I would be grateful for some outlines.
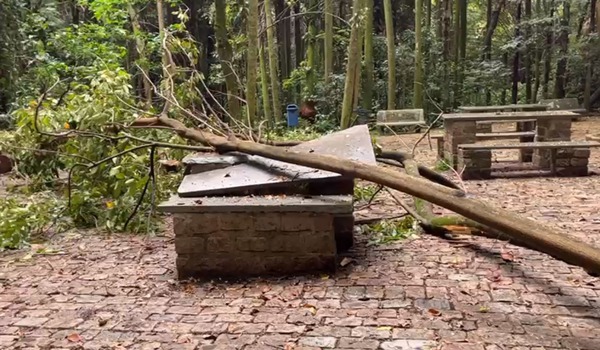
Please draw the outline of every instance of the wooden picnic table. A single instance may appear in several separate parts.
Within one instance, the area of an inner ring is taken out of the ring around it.
[[[473,144],[477,142],[477,122],[504,122],[534,120],[536,125],[534,138],[529,137],[520,139],[524,142],[539,141],[570,141],[571,137],[571,126],[572,120],[577,114],[570,111],[562,111],[556,110],[554,111],[508,112],[482,113],[459,113],[443,115],[445,133],[444,138],[444,158],[452,164],[453,168],[457,166],[458,145],[463,144]],[[532,152],[531,150],[524,150],[521,154],[521,161],[529,161],[533,158],[538,159],[549,158],[549,154],[545,155],[548,150],[537,150],[533,151],[539,157],[532,157]]]
[[[508,105],[486,106],[463,106],[458,108],[460,112],[465,113],[471,113],[494,112],[506,112],[529,111],[543,111],[548,110],[549,106],[546,104],[512,104]]]

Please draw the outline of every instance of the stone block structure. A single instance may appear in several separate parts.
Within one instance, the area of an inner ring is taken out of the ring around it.
[[[445,126],[444,144],[443,148],[444,152],[444,157],[448,164],[456,169],[457,165],[458,145],[463,144],[469,144],[476,143],[476,138],[477,126],[476,121],[472,120],[463,121],[455,120],[445,120]]]
[[[472,180],[487,179],[491,177],[491,169],[492,163],[491,150],[487,149],[464,149],[460,148],[458,152],[458,160],[457,167],[462,173],[461,178],[464,180]]]
[[[159,206],[162,211],[173,212],[178,277],[182,279],[188,278],[237,277],[291,274],[305,272],[326,271],[331,272],[335,270],[337,259],[336,239],[346,242],[352,239],[353,218],[352,196],[326,196],[309,198],[281,196],[276,198],[256,197],[241,197],[236,201],[222,197],[188,198],[174,197]]]
[[[569,141],[571,138],[571,126],[572,124],[571,119],[555,119],[550,118],[546,119],[537,120],[537,134],[534,141],[539,142]],[[551,149],[537,149],[532,152],[533,163],[542,169],[550,169]]]

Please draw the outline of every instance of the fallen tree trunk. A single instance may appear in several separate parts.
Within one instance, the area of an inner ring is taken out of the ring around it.
[[[417,177],[380,167],[349,160],[341,160],[332,156],[298,152],[266,145],[217,136],[213,134],[188,128],[177,120],[162,116],[161,117],[142,119],[132,125],[154,125],[170,127],[181,137],[214,147],[220,153],[235,151],[319,169],[357,178],[383,185],[448,209],[476,222],[497,231],[518,242],[526,242],[527,246],[573,265],[580,266],[592,273],[600,273],[600,250],[589,245],[560,233],[553,229],[505,210],[493,207],[481,201],[466,197],[462,191],[453,190]]]

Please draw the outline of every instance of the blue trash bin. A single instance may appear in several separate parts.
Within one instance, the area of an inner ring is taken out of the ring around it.
[[[299,108],[298,106],[294,104],[289,104],[291,105],[287,105],[286,109],[287,115],[287,123],[288,127],[295,127],[298,125],[299,121]]]

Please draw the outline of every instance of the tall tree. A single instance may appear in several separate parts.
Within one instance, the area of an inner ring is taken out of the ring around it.
[[[248,37],[247,52],[246,93],[247,117],[248,125],[252,126],[256,120],[257,114],[257,87],[256,83],[257,79],[258,51],[259,42],[258,37],[259,8],[258,4],[258,0],[249,0],[249,6],[247,24],[247,39]]]
[[[569,0],[565,0],[563,3],[563,13],[560,22],[560,33],[558,39],[557,39],[560,50],[560,55],[557,62],[554,95],[555,98],[564,98],[566,94],[566,84],[567,74],[566,74],[568,50],[569,38],[570,5]]]
[[[353,111],[354,100],[355,96],[354,94],[357,82],[357,75],[356,70],[360,67],[359,63],[360,59],[360,30],[363,29],[360,22],[360,13],[362,0],[353,0],[353,15],[351,21],[351,27],[350,42],[348,48],[348,54],[344,92],[342,107],[341,122],[340,126],[344,129],[350,127]]]
[[[308,23],[307,45],[306,54],[306,64],[308,71],[308,75],[306,79],[306,89],[310,100],[315,93],[317,71],[317,43],[316,36],[317,38],[316,15],[312,13],[318,10],[318,0],[309,0],[308,10],[309,14],[307,15]]]
[[[324,71],[325,79],[328,81],[333,73],[333,44],[334,46],[333,39],[333,0],[325,0],[324,3],[325,28],[324,43]]]
[[[504,6],[505,6],[506,0],[499,0],[497,7],[492,9],[492,0],[488,0],[487,10],[488,12],[488,18],[486,26],[486,32],[484,38],[484,52],[483,56],[484,60],[491,61],[492,55],[492,41],[494,33],[497,27],[500,15]],[[486,89],[486,104],[490,105],[491,101],[491,93],[489,89]]]
[[[264,118],[271,123],[273,122],[272,114],[269,96],[269,83],[266,64],[264,56],[264,46],[261,42],[259,49],[259,57],[261,84],[261,92],[263,103]],[[277,113],[277,110],[274,111]]]
[[[362,105],[364,109],[371,111],[372,107],[374,76],[373,36],[374,34],[374,29],[373,25],[374,21],[374,0],[365,0],[366,17],[365,18],[365,39],[364,43],[365,59],[365,71],[363,104]]]
[[[554,34],[553,25],[554,17],[556,9],[555,5],[554,0],[550,0],[549,7],[549,17],[550,21],[546,27],[546,41],[544,51],[544,71],[543,84],[542,88],[543,96],[546,99],[550,98],[550,93],[549,88],[551,71],[552,69],[552,54],[554,43]]]
[[[269,61],[269,69],[272,95],[273,109],[276,120],[282,119],[283,113],[278,113],[281,109],[280,92],[278,69],[279,65],[277,44],[275,41],[275,27],[273,23],[273,17],[271,2],[273,0],[264,0],[264,10],[266,18],[267,46]]]
[[[384,10],[386,31],[387,47],[388,75],[387,109],[392,110],[396,108],[396,103],[395,99],[396,91],[396,75],[395,34],[393,20],[393,15],[392,0],[384,0]],[[356,0],[354,0],[355,4]]]
[[[511,100],[513,104],[517,104],[518,100],[518,88],[519,80],[520,60],[521,40],[522,42],[521,33],[521,28],[522,6],[522,1],[520,0],[517,5],[517,10],[515,20],[515,42],[517,42],[513,59],[512,82],[512,96]]]
[[[221,67],[225,80],[227,92],[227,106],[230,115],[239,120],[241,120],[241,113],[239,97],[240,89],[236,75],[233,66],[233,50],[229,41],[229,37],[227,28],[226,3],[225,1],[215,1],[215,31],[217,42],[217,51]]]
[[[423,108],[423,90],[424,86],[423,71],[423,44],[424,42],[422,33],[423,11],[423,0],[415,0],[415,64],[413,104],[414,108]]]
[[[531,59],[532,51],[529,44],[532,36],[531,27],[530,23],[532,14],[532,5],[531,0],[525,0],[525,15],[524,32],[523,57],[524,55],[525,80],[526,102],[529,103],[533,103],[532,88]]]
[[[591,93],[593,74],[593,67],[592,60],[595,58],[591,56],[589,52],[592,48],[589,43],[585,49],[584,56],[586,64],[586,70],[584,94],[584,105],[587,111],[591,111],[592,109]],[[596,31],[596,9],[597,5],[596,0],[590,0],[590,31],[589,29],[590,37],[594,35]]]

